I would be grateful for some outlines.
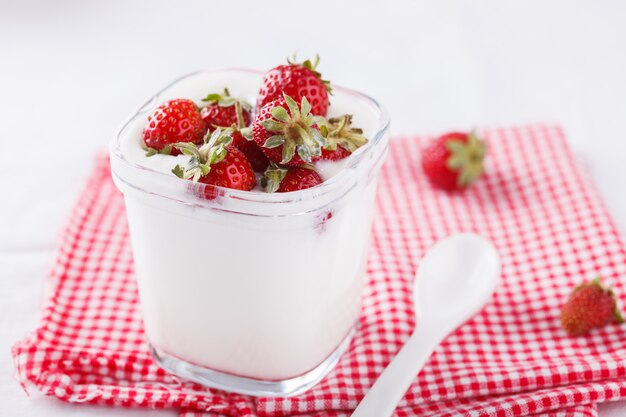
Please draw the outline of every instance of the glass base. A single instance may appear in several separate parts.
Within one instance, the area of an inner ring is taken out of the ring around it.
[[[347,350],[355,331],[354,326],[340,344],[325,360],[313,369],[299,376],[287,380],[271,381],[249,378],[226,373],[199,366],[185,361],[171,355],[151,345],[150,351],[157,364],[162,368],[173,374],[209,387],[231,392],[254,396],[277,397],[284,397],[298,395],[310,389],[328,374],[334,367],[343,353]]]

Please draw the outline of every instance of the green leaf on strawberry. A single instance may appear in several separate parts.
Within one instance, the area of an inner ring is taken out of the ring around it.
[[[288,95],[283,94],[283,98],[269,103],[261,109],[253,126],[253,137],[256,143],[263,148],[270,159],[277,163],[297,165],[312,161],[314,157],[320,156],[322,148],[325,144],[326,140],[319,130],[316,117],[310,113],[312,108],[306,97],[302,97],[300,105]],[[297,162],[293,160],[296,154],[298,155]],[[272,150],[276,152],[267,152]]]
[[[261,185],[265,192],[272,193],[276,192],[280,186],[281,183],[287,173],[287,169],[279,166],[275,164],[271,164],[265,172],[264,176],[261,181]]]
[[[484,166],[483,162],[485,155],[486,147],[483,141],[479,140],[474,132],[470,132],[466,142],[462,142],[457,140],[452,139],[447,142],[447,147],[450,153],[450,156],[447,161],[447,167],[454,171],[458,171],[458,178],[457,182],[460,187],[464,187],[473,183],[484,173]]]
[[[333,151],[339,146],[351,153],[363,146],[368,142],[367,138],[363,136],[363,129],[352,127],[352,115],[347,114],[342,116],[334,118],[326,119],[322,117],[317,117],[317,123],[320,127],[320,131],[325,138],[325,144],[323,149]]]
[[[204,143],[199,149],[196,145],[189,143],[177,143],[173,146],[187,156],[191,157],[186,168],[182,168],[180,165],[176,165],[172,171],[177,177],[185,179],[192,179],[195,183],[202,177],[207,175],[211,171],[211,166],[221,162],[227,155],[227,147],[232,141],[232,129],[227,129],[223,130],[217,127],[212,133],[208,131],[204,138]]]

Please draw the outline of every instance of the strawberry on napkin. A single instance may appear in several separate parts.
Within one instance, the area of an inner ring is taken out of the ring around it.
[[[435,241],[454,232],[471,231],[491,239],[502,256],[503,282],[482,312],[447,338],[434,354],[397,409],[396,416],[595,416],[595,403],[626,398],[626,327],[611,325],[593,331],[585,337],[570,337],[560,326],[560,311],[574,286],[599,275],[611,282],[620,301],[625,301],[626,247],[587,175],[577,166],[559,127],[537,125],[523,127],[480,131],[489,149],[489,165],[483,178],[466,191],[448,193],[433,189],[422,173],[419,161],[424,138],[402,138],[392,141],[389,158],[382,172],[363,309],[356,338],[334,371],[312,390],[300,396],[285,399],[253,398],[207,389],[165,373],[151,359],[144,339],[133,273],[133,265],[122,197],[112,183],[106,158],[100,157],[72,215],[51,276],[53,286],[39,329],[13,347],[13,356],[21,385],[70,402],[180,409],[183,415],[238,416],[347,416],[411,333],[414,323],[412,307],[412,282],[419,258]]]

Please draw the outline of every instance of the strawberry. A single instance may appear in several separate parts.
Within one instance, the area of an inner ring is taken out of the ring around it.
[[[225,88],[223,94],[209,94],[201,101],[209,103],[200,110],[201,117],[208,126],[227,127],[238,124],[237,113],[235,104],[240,103],[241,116],[245,127],[249,125],[251,120],[251,106],[243,101],[231,97],[227,88]]]
[[[261,148],[251,139],[247,139],[241,131],[234,131],[232,135],[233,145],[241,151],[246,157],[255,172],[262,172],[266,170],[269,164],[269,160]]]
[[[485,143],[472,132],[464,133],[455,132],[446,134],[433,141],[424,151],[422,155],[422,168],[433,185],[446,190],[462,189],[468,187],[482,175],[484,170],[483,162],[486,150]]]
[[[584,335],[594,328],[601,327],[614,322],[619,323],[623,323],[623,319],[617,305],[615,296],[611,289],[603,287],[599,277],[590,282],[585,283],[576,287],[563,307],[561,313],[561,322],[563,327],[569,335],[574,336]]]
[[[322,183],[323,181],[319,174],[311,167],[295,167],[283,168],[273,164],[265,171],[261,184],[266,192],[288,192],[301,190],[313,187]]]
[[[156,153],[173,154],[173,156],[181,152],[171,146],[176,143],[201,143],[206,130],[206,126],[200,115],[198,108],[193,101],[186,99],[175,99],[163,103],[149,115],[143,131],[143,139],[144,143],[147,148],[147,157]]]
[[[319,62],[319,56],[317,56],[313,64],[309,59],[300,64],[288,59],[288,65],[281,65],[274,68],[267,72],[264,77],[257,101],[257,108],[261,108],[268,103],[281,98],[283,93],[292,97],[296,100],[300,101],[302,97],[306,97],[311,104],[311,111],[314,115],[325,116],[328,108],[328,94],[332,92],[329,81],[322,79],[320,73],[315,70]]]
[[[321,131],[326,140],[325,144],[322,150],[321,159],[334,161],[346,158],[353,152],[360,147],[366,144],[368,140],[363,135],[362,129],[351,127],[352,119],[352,115],[345,115],[340,117],[327,120],[318,117],[318,122]]]
[[[322,154],[320,159],[324,160],[333,161],[344,159],[351,155],[352,153],[341,147],[338,147],[334,150],[322,149]]]
[[[236,102],[234,106],[236,114],[236,123],[232,130],[232,145],[239,149],[246,157],[250,163],[254,171],[259,172],[263,172],[269,166],[269,161],[267,157],[258,145],[254,142],[251,129],[247,127],[247,122],[245,122],[243,115],[242,106],[240,102]]]
[[[177,143],[173,146],[185,154],[191,156],[188,166],[183,169],[179,164],[171,171],[180,178],[211,185],[227,188],[250,191],[256,184],[256,180],[254,172],[244,154],[235,147],[231,146],[232,140],[229,129],[223,131],[218,127],[213,133],[209,133],[205,136],[204,143],[201,147],[188,143]],[[205,191],[205,197],[210,199],[215,197],[215,190],[208,187]]]
[[[316,118],[310,114],[311,107],[306,97],[303,97],[300,106],[289,96],[285,94],[283,98],[266,103],[257,113],[252,128],[253,139],[262,149],[270,161],[290,166],[296,166],[311,162],[321,156],[321,149],[326,141],[316,123]]]
[[[205,184],[209,184],[221,187],[249,191],[256,185],[256,178],[253,170],[244,154],[235,147],[228,147],[226,155],[223,160],[212,165],[211,169],[207,175],[200,177],[198,181]]]

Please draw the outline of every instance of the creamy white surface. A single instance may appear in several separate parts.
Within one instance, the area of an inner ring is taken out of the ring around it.
[[[190,213],[162,210],[153,205],[158,197],[145,196],[144,201],[127,195],[126,202],[145,327],[149,340],[158,347],[173,355],[210,368],[261,379],[278,379],[294,377],[314,368],[334,350],[350,330],[358,316],[375,188],[373,181],[366,189],[357,192],[340,211],[333,211],[333,218],[321,227],[319,214],[304,217],[290,230],[274,231],[238,223],[234,217],[221,215],[197,217]]]

